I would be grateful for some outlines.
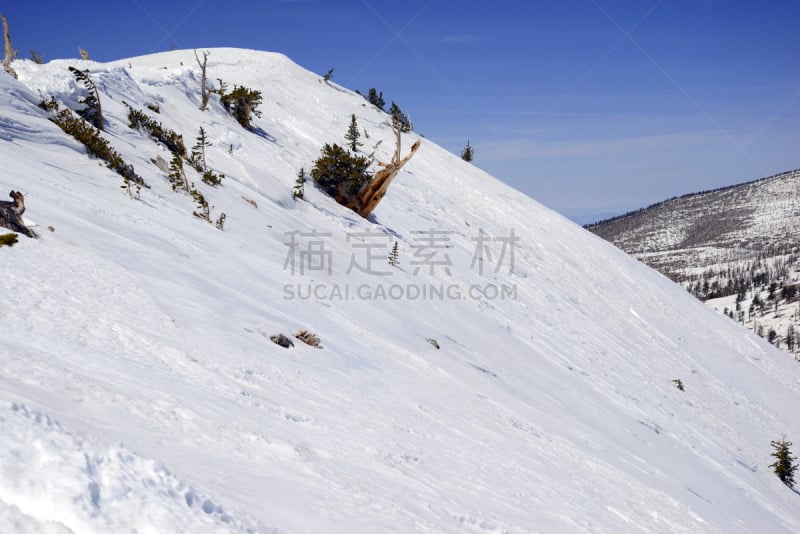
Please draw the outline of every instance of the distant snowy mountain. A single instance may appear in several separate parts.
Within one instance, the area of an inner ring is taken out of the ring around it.
[[[679,278],[691,270],[730,261],[752,260],[764,255],[773,256],[790,253],[796,247],[800,229],[800,169],[747,183],[674,198],[628,214],[587,225],[589,230],[673,278]]]
[[[771,473],[770,440],[800,437],[800,367],[773,347],[700,304],[677,285],[598,238],[425,139],[373,215],[364,220],[307,183],[305,201],[291,198],[297,172],[310,169],[325,142],[343,144],[352,113],[364,131],[362,152],[388,162],[395,148],[389,117],[352,92],[303,69],[279,54],[233,49],[211,49],[208,78],[260,90],[264,99],[253,131],[242,129],[213,95],[208,110],[200,112],[199,71],[192,51],[177,51],[104,64],[83,61],[13,62],[20,81],[0,75],[0,191],[21,190],[26,198],[25,218],[41,236],[0,249],[0,532],[800,532],[800,497]],[[147,184],[133,200],[120,177],[59,129],[37,104],[51,96],[73,110],[86,92],[67,69],[88,69],[100,92],[108,142]],[[212,220],[226,213],[223,231],[191,215],[197,202],[169,186],[169,150],[129,125],[124,100],[193,143],[202,125],[211,143],[207,165],[226,178],[214,189],[189,167],[186,174],[209,201]],[[301,328],[320,336],[321,348],[310,347],[292,336]],[[385,259],[397,241],[400,265],[392,268]],[[268,338],[283,333],[295,344],[287,350]],[[420,136],[404,133],[403,152]]]
[[[800,266],[800,169],[743,184],[671,199],[638,211],[587,226],[590,230],[679,283],[697,297],[798,358],[800,354]]]

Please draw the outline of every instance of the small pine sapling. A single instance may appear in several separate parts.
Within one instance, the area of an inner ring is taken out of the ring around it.
[[[218,174],[210,170],[206,170],[202,175],[201,180],[207,185],[214,187],[219,186],[225,176],[224,174]]]
[[[361,135],[359,131],[357,122],[355,114],[351,114],[351,121],[347,132],[344,137],[348,141],[350,150],[356,152],[359,146],[362,146],[362,143],[358,141]]]
[[[225,176],[224,174],[218,174],[208,168],[206,161],[206,148],[213,145],[208,139],[204,129],[201,125],[197,139],[197,143],[192,148],[192,152],[189,159],[190,165],[196,170],[202,174],[202,181],[206,184],[215,187],[221,184],[222,180]]]
[[[127,193],[129,197],[134,200],[141,200],[140,194],[141,192],[141,184],[133,181],[127,176],[123,176],[124,183],[120,188],[124,189]]]
[[[461,157],[464,161],[468,162],[472,162],[474,158],[474,149],[470,144],[469,139],[466,145],[461,153]]]
[[[388,257],[388,262],[390,266],[397,267],[399,266],[399,246],[397,241],[395,241],[391,251]]]
[[[780,441],[771,441],[771,445],[776,450],[770,455],[776,458],[775,462],[769,466],[785,485],[791,488],[794,488],[794,475],[798,466],[794,462],[796,459],[789,448],[793,444],[787,441],[785,437]]]
[[[189,190],[189,193],[197,204],[197,208],[193,213],[194,216],[203,220],[211,224],[211,214],[210,216],[211,208],[205,197],[200,191],[196,189],[195,185],[192,183]]]
[[[226,82],[225,82],[220,78],[216,78],[219,83],[219,87],[215,92],[221,97],[222,97],[226,94],[228,86]]]
[[[224,225],[227,217],[225,213],[223,211],[217,219],[215,224],[216,228],[220,230],[220,231],[224,231]]]
[[[304,168],[301,168],[298,173],[292,195],[293,199],[304,199],[304,185],[307,180],[305,176]]]
[[[192,148],[192,152],[189,159],[190,164],[199,172],[204,172],[208,170],[206,162],[206,148],[212,146],[212,144],[209,140],[203,127],[201,126],[199,130],[199,134],[196,139],[197,143]]]
[[[334,68],[332,68],[324,75],[323,80],[325,83],[329,82],[332,78],[333,76]]]
[[[186,192],[190,192],[190,185],[185,173],[183,166],[183,160],[179,154],[174,153],[169,166],[170,173],[169,173],[168,178],[172,187],[173,191],[181,190]]]

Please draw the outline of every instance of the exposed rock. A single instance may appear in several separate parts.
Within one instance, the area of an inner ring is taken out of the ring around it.
[[[285,348],[295,347],[294,346],[293,342],[287,337],[283,334],[276,335],[270,336],[270,340],[275,343]]]

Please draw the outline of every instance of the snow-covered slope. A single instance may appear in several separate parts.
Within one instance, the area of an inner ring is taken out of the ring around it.
[[[0,249],[0,530],[27,532],[590,532],[795,532],[800,530],[799,498],[770,472],[770,440],[799,435],[800,368],[775,349],[705,307],[669,280],[425,139],[370,220],[362,219],[307,184],[305,202],[291,199],[296,171],[310,167],[324,142],[342,142],[352,113],[367,132],[364,153],[381,140],[377,159],[388,161],[394,146],[387,118],[350,91],[326,83],[277,54],[215,48],[209,59],[209,78],[259,89],[264,97],[256,132],[244,131],[213,98],[209,110],[199,112],[198,75],[192,51],[179,51],[105,64],[59,61],[44,65],[16,61],[20,82],[0,75],[0,153],[4,162],[0,190],[21,189],[40,238]],[[209,165],[227,177],[215,190],[194,179],[218,213],[228,214],[223,232],[193,217],[190,197],[174,193],[152,158],[170,159],[167,151],[128,125],[123,100],[138,108],[159,104],[158,120],[192,140],[202,125],[210,136]],[[120,187],[122,180],[54,126],[36,104],[49,94],[72,106],[82,94],[66,67],[88,68],[99,87],[107,123],[105,136],[150,185],[135,202]],[[268,336],[304,328],[321,336],[321,350],[298,342],[288,350],[270,342]],[[384,259],[395,239],[400,245],[400,267],[391,268]],[[360,271],[371,254],[382,275]],[[320,258],[330,258],[330,269],[312,269]],[[417,138],[404,135],[404,151]],[[512,268],[510,241],[517,236]]]

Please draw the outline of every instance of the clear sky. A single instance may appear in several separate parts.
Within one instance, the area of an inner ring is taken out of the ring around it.
[[[80,2],[0,0],[0,10],[9,20],[13,44],[23,58],[33,49],[50,59],[78,57],[78,45],[87,50],[93,60],[105,61],[179,48],[239,47],[282,52],[304,67],[321,74],[334,67],[334,82],[363,92],[374,86],[411,116],[416,131],[457,154],[469,140],[476,152],[475,164],[550,207],[582,221],[643,206],[675,195],[733,184],[800,167],[800,0],[532,0],[528,1],[362,0],[225,0],[84,0]]]

